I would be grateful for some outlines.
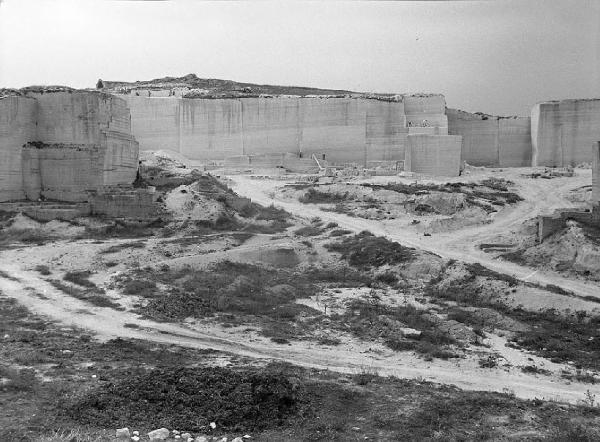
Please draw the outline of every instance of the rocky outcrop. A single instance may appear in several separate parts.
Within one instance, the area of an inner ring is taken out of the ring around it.
[[[120,98],[98,92],[78,91],[49,92],[42,90],[33,90],[22,96],[11,96],[0,99],[0,193],[0,201],[23,199],[37,200],[41,197],[48,199],[64,201],[87,201],[89,192],[95,192],[106,186],[130,185],[135,180],[138,166],[138,145],[130,131],[130,117],[126,102]]]
[[[554,166],[561,167],[583,163],[588,163],[592,161],[592,153],[590,148],[594,142],[600,140],[600,99],[572,99],[568,100],[556,101],[539,103],[534,106],[531,113],[531,131],[533,151],[532,160],[532,166]]]
[[[530,117],[501,117],[477,113],[471,113],[449,108],[446,112],[448,119],[448,134],[459,135],[463,136],[462,160],[473,166],[504,167],[523,167],[530,166],[532,153],[530,123]]]

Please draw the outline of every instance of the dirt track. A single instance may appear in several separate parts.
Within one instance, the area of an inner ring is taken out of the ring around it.
[[[197,348],[209,348],[254,358],[283,360],[298,365],[347,373],[358,373],[366,366],[382,375],[392,375],[405,378],[422,378],[471,390],[510,391],[523,398],[545,398],[574,403],[583,399],[588,388],[593,394],[600,395],[600,386],[569,382],[557,376],[542,376],[523,373],[517,368],[480,369],[475,360],[442,361],[436,360],[429,362],[405,353],[382,354],[369,352],[368,342],[364,351],[358,351],[354,348],[327,348],[314,344],[275,345],[271,342],[251,339],[247,336],[231,334],[217,329],[195,330],[174,324],[160,323],[142,319],[135,313],[92,306],[58,291],[23,262],[8,262],[4,253],[4,259],[0,259],[0,272],[0,292],[17,300],[35,313],[47,316],[64,324],[88,329],[102,339],[118,337],[141,339],[159,343],[168,343]],[[425,237],[409,231],[392,231],[380,222],[321,211],[315,206],[274,199],[269,195],[282,182],[276,182],[235,177],[235,191],[262,204],[275,204],[302,217],[319,217],[337,222],[340,226],[356,231],[367,230],[394,240],[435,253],[443,257],[480,263],[494,270],[545,284],[555,284],[581,295],[600,297],[599,287],[577,281],[571,281],[553,274],[532,273],[531,269],[490,258],[476,247],[476,243],[497,232],[518,224],[551,206],[562,205],[561,192],[573,183],[552,183],[556,187],[549,197],[547,186],[531,186],[523,196],[527,199],[516,207],[506,210],[491,224],[465,229],[459,232]],[[503,353],[505,349],[502,342],[493,342],[493,350]],[[124,327],[130,323],[137,324],[140,328]]]
[[[453,259],[473,263],[477,262],[495,271],[513,276],[521,280],[547,285],[552,284],[581,296],[600,297],[600,287],[594,284],[565,278],[556,273],[540,271],[506,261],[495,259],[478,248],[478,244],[483,243],[489,238],[493,238],[498,232],[507,231],[542,213],[549,213],[558,208],[571,207],[572,203],[562,197],[571,188],[586,184],[588,177],[569,179],[541,180],[527,180],[525,185],[520,186],[519,191],[524,201],[499,213],[491,224],[469,227],[454,232],[437,234],[428,237],[400,228],[392,230],[380,221],[352,217],[342,214],[322,211],[317,206],[273,197],[282,181],[257,180],[239,176],[230,177],[234,183],[233,189],[238,193],[264,205],[274,204],[298,216],[309,218],[318,217],[326,221],[333,221],[342,227],[357,232],[367,229],[374,234],[384,236],[391,240],[434,253],[446,259]]]

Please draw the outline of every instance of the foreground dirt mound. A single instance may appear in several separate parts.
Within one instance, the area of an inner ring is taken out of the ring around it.
[[[225,368],[205,368],[156,369],[140,373],[124,373],[122,379],[108,383],[77,398],[68,407],[68,414],[77,421],[102,426],[115,426],[115,422],[122,426],[184,428],[193,431],[201,431],[208,427],[210,422],[215,422],[222,430],[245,431],[273,428],[280,425],[289,417],[300,412],[304,390],[298,383],[269,370],[253,371],[236,371]]]

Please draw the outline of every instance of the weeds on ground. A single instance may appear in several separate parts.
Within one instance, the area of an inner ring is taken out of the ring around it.
[[[361,268],[379,267],[386,264],[391,265],[404,263],[412,261],[415,256],[414,249],[402,246],[398,243],[390,241],[383,237],[377,237],[366,231],[360,233],[351,237],[346,237],[340,242],[325,244],[326,249],[340,253],[342,258],[348,261],[350,265]]]
[[[64,280],[86,288],[97,288],[96,284],[88,280],[92,276],[92,271],[68,271],[63,278]]]
[[[381,303],[377,297],[371,297],[366,300],[353,300],[348,304],[346,312],[340,318],[334,317],[338,325],[342,330],[347,331],[364,340],[381,339],[389,349],[397,351],[415,351],[428,357],[446,359],[457,356],[448,346],[458,343],[449,334],[440,330],[427,311],[419,309],[411,305],[393,307]],[[405,335],[402,328],[410,328],[420,331],[420,333]]]
[[[84,289],[65,284],[59,280],[50,279],[48,282],[57,289],[70,296],[98,307],[103,307],[112,308],[118,310],[123,310],[123,307],[106,296],[104,290],[95,286]]]
[[[129,242],[113,245],[99,252],[102,254],[110,254],[119,252],[124,250],[131,249],[138,249],[145,248],[146,244],[144,241],[135,241],[133,242]]]
[[[34,269],[42,275],[47,276],[51,274],[51,272],[49,266],[45,265],[37,265]]]
[[[578,366],[600,370],[600,316],[592,315],[587,312],[576,312],[563,315],[553,308],[540,311],[529,311],[519,307],[514,307],[498,298],[498,294],[491,289],[489,282],[504,282],[507,288],[516,287],[522,284],[513,277],[496,273],[479,265],[467,265],[468,274],[463,278],[443,283],[446,272],[442,272],[439,277],[432,279],[425,289],[425,294],[432,300],[446,300],[455,302],[462,306],[472,306],[491,309],[522,324],[526,324],[530,329],[526,331],[517,330],[513,334],[511,341],[512,345],[532,351],[538,355],[559,363],[574,360]],[[452,310],[455,319],[470,325],[484,327],[488,324],[479,324],[473,314]]]
[[[305,236],[303,237],[312,236],[317,236],[323,233],[323,229],[322,229],[318,227],[310,226],[306,226],[298,229],[293,232],[297,236]]]
[[[339,193],[323,192],[312,187],[307,189],[307,192],[297,199],[302,203],[309,204],[323,204],[321,203],[333,204],[345,201],[352,199],[347,192],[343,193]]]

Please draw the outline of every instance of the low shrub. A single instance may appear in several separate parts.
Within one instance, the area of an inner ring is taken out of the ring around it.
[[[160,428],[182,428],[192,431],[204,431],[210,422],[217,422],[221,431],[258,431],[281,426],[287,419],[301,412],[305,394],[303,386],[290,380],[275,369],[263,369],[242,371],[219,367],[202,368],[156,369],[146,372],[128,373],[122,379],[104,384],[75,398],[64,407],[69,416],[80,423],[109,427]]]
[[[341,242],[325,244],[325,247],[329,250],[341,253],[343,259],[347,260],[349,264],[359,268],[379,267],[386,264],[391,265],[403,263],[412,261],[415,257],[414,250],[403,246],[398,243],[390,241],[383,237],[377,237],[368,232],[361,232],[360,234],[345,238]]]
[[[89,271],[68,271],[63,278],[66,281],[73,283],[82,287],[91,288],[95,288],[96,284],[89,280],[89,278],[93,273]]]
[[[307,192],[298,199],[301,202],[307,204],[318,204],[325,203],[330,204],[342,202],[350,199],[348,192],[342,193],[335,193],[323,192],[311,187],[307,191]]]

